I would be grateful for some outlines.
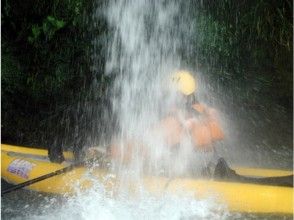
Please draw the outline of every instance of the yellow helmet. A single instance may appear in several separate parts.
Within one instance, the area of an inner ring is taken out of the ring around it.
[[[190,72],[181,70],[183,71],[179,71],[173,74],[171,78],[172,82],[176,87],[178,91],[185,95],[189,95],[195,92],[196,88],[197,88],[196,81],[192,74]]]

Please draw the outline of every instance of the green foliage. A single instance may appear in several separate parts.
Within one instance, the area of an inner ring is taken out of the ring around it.
[[[25,76],[21,70],[20,66],[15,57],[11,54],[11,50],[10,46],[6,43],[2,43],[1,68],[1,84],[2,88],[1,93],[1,107],[2,113],[1,117],[2,121],[2,139],[8,138],[15,140],[20,136],[20,132],[18,130],[18,126],[23,126],[24,120],[21,120],[19,116],[23,114],[25,106],[21,104],[21,100],[25,97],[26,91]]]
[[[290,0],[282,1],[267,1],[263,0],[249,1],[244,0],[240,1],[227,0],[223,1],[207,1],[200,3],[197,1],[191,0],[196,6],[193,12],[195,35],[193,41],[195,55],[197,62],[209,69],[208,73],[213,81],[219,81],[224,88],[239,89],[231,93],[237,95],[241,102],[246,100],[255,99],[262,94],[266,94],[275,90],[275,99],[280,100],[284,103],[288,103],[287,107],[291,108],[292,81],[292,53],[293,47],[292,42],[293,32],[292,16],[293,4]],[[233,87],[230,85],[238,85]]]
[[[38,41],[41,34],[43,34],[44,35],[46,39],[51,40],[54,35],[57,31],[65,26],[65,22],[61,20],[58,20],[58,19],[51,16],[47,16],[47,17],[43,22],[41,26],[36,25],[32,25],[32,32],[30,36],[28,38],[28,42],[33,44],[34,43]]]
[[[2,3],[2,49],[3,47],[1,60],[2,64],[2,117],[4,126],[3,133],[10,134],[5,136],[9,140],[16,139],[20,140],[18,133],[24,133],[22,142],[36,140],[31,136],[41,131],[41,126],[46,127],[49,123],[39,123],[46,121],[54,115],[54,120],[58,121],[63,110],[67,108],[73,103],[84,99],[87,94],[94,77],[90,69],[91,64],[91,60],[89,56],[91,44],[88,26],[84,19],[86,14],[92,9],[92,1],[70,0],[61,1],[57,0],[41,1],[32,1],[8,0]],[[106,29],[103,29],[96,33],[98,35]],[[16,129],[12,124],[17,124]],[[99,87],[99,83],[100,78],[97,77]],[[17,119],[17,123],[11,120]]]

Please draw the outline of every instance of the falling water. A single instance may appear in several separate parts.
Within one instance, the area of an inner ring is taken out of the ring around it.
[[[120,0],[118,1],[111,1],[108,6],[107,15],[108,22],[113,35],[109,49],[109,54],[106,65],[106,72],[109,74],[115,74],[116,78],[113,89],[113,105],[117,118],[119,127],[119,131],[116,137],[119,146],[123,152],[132,145],[131,170],[136,170],[138,175],[142,173],[144,159],[145,155],[141,151],[148,151],[149,159],[147,167],[156,172],[161,172],[162,166],[172,168],[182,172],[186,169],[187,164],[184,164],[191,149],[187,140],[186,147],[179,162],[175,164],[176,158],[168,158],[167,150],[163,140],[160,136],[160,132],[156,132],[156,125],[160,120],[164,114],[171,110],[175,97],[174,93],[168,92],[171,74],[180,69],[190,68],[184,65],[182,59],[182,55],[184,48],[188,48],[191,29],[187,2],[183,1],[168,1]]]

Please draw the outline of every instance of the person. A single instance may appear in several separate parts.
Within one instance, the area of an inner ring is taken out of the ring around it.
[[[194,150],[200,152],[204,152],[200,156],[191,161],[192,166],[200,166],[196,163],[198,159],[202,165],[201,175],[214,178],[216,180],[222,180],[248,183],[272,185],[287,186],[293,187],[293,175],[278,177],[269,177],[257,178],[239,175],[236,171],[230,168],[224,158],[220,157],[217,153],[216,148],[216,143],[224,140],[225,136],[220,121],[217,110],[199,102],[196,95],[197,89],[197,85],[195,77],[189,71],[177,71],[172,77],[173,86],[179,94],[177,95],[185,102],[178,102],[180,104],[173,113],[161,121],[161,129],[163,129],[167,145],[172,146],[178,146],[185,134],[185,129],[191,139],[192,139]],[[184,115],[184,120],[180,120],[178,112],[182,110],[182,115]]]
[[[61,163],[65,161],[65,159],[63,152],[65,150],[73,152],[73,160],[77,163],[85,160],[91,152],[92,146],[99,141],[107,143],[109,142],[116,123],[114,115],[113,116],[111,105],[106,93],[105,97],[93,99],[93,100],[80,101],[69,106],[62,114],[62,115],[54,120],[55,124],[58,124],[57,130],[52,128],[53,132],[47,132],[48,138],[47,136],[48,155],[51,162],[56,163]],[[59,123],[56,122],[60,118]]]
[[[197,97],[197,82],[195,77],[188,71],[181,70],[172,75],[170,82],[170,88],[176,93],[173,107],[168,108],[161,120],[148,132],[152,135],[159,134],[164,141],[164,144],[168,150],[175,152],[172,156],[176,156],[182,145],[183,139],[189,138],[193,148],[192,152],[199,157],[191,157],[190,166],[193,175],[195,169],[201,162],[201,175],[207,177],[220,180],[272,185],[293,186],[293,175],[282,177],[277,177],[255,178],[240,175],[230,168],[225,160],[217,154],[216,143],[224,140],[225,135],[221,125],[217,110],[200,102]],[[105,148],[94,147],[87,150],[87,158],[97,157],[102,159],[104,165],[110,164],[110,160],[117,162],[118,160],[121,164],[128,165],[133,158],[134,146],[136,146],[136,152],[139,152],[138,156],[148,161],[149,153],[146,144],[136,140],[127,140],[120,144],[114,141]]]
[[[201,172],[203,173],[211,172],[209,166],[215,165],[217,162],[211,163],[218,159],[216,154],[215,143],[224,139],[224,133],[219,121],[218,112],[214,109],[198,101],[196,93],[197,91],[197,85],[196,78],[188,71],[183,70],[173,73],[168,83],[169,91],[173,96],[173,101],[172,106],[168,107],[164,115],[157,125],[156,125],[148,132],[155,135],[152,138],[159,134],[164,142],[165,147],[176,155],[176,152],[180,150],[183,140],[189,138],[193,146],[192,152],[200,152],[201,156],[198,158],[194,158],[194,162],[202,161],[200,165],[203,168]],[[137,149],[140,149],[140,156],[143,158],[150,156],[149,148],[139,141],[133,140],[126,140],[123,147],[119,144],[112,144],[108,150],[109,156],[115,161],[119,161],[124,164],[127,164],[131,159],[134,146],[136,145]],[[199,164],[191,162],[188,169],[191,169],[193,173],[199,165]],[[205,158],[204,161],[200,158]]]
[[[183,136],[184,129],[187,129],[191,137],[193,144],[196,149],[200,149],[207,152],[211,151],[215,151],[215,147],[214,143],[220,141],[224,139],[224,133],[219,121],[218,112],[214,109],[204,104],[199,102],[196,95],[197,87],[196,79],[190,72],[186,71],[177,71],[171,78],[172,83],[172,87],[176,89],[177,93],[176,98],[177,99],[182,101],[176,101],[175,111],[161,121],[162,126],[165,131],[165,135],[169,145],[174,145],[178,144]],[[184,118],[181,123],[179,114],[181,114]],[[170,126],[171,123],[177,126]]]
[[[186,170],[194,175],[211,175],[213,168],[216,164],[218,157],[216,149],[216,143],[222,141],[224,138],[224,132],[221,126],[217,110],[199,101],[197,92],[198,88],[196,77],[192,75],[189,71],[181,70],[172,74],[170,81],[170,92],[174,94],[174,105],[171,107],[172,111],[170,111],[166,117],[161,120],[160,125],[163,135],[166,141],[166,145],[173,149],[175,156],[183,151],[184,151],[184,158],[180,158],[180,163],[183,163],[183,159],[187,158],[186,165],[182,169]],[[189,148],[189,143],[193,146]],[[176,164],[174,166],[180,166],[182,165]],[[188,158],[186,154],[190,154]]]

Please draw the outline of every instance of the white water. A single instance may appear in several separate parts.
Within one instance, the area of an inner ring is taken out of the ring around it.
[[[35,208],[31,200],[30,204],[22,206],[23,211],[16,217],[10,219],[30,219],[39,220],[60,219],[83,220],[95,220],[120,219],[124,220],[141,219],[207,219],[226,219],[230,216],[228,212],[225,212],[223,207],[214,203],[212,199],[200,200],[199,201],[192,198],[188,193],[181,197],[170,195],[164,195],[160,197],[155,197],[145,192],[144,199],[130,198],[126,195],[120,195],[120,197],[113,199],[108,196],[107,195],[102,188],[97,187],[89,192],[74,197],[61,200],[56,198],[47,198],[41,202],[43,203]],[[4,208],[2,211],[9,213],[9,211]],[[15,211],[11,210],[11,216],[14,211],[15,215]]]

